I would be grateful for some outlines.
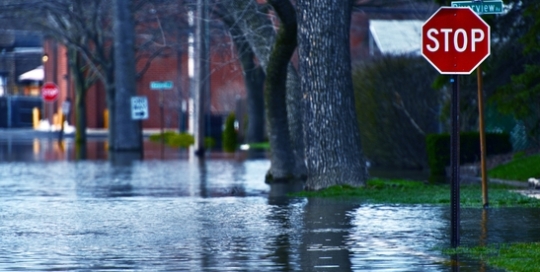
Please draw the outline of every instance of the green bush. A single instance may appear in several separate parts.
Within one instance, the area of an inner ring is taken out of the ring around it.
[[[169,146],[177,148],[187,148],[193,144],[194,144],[194,138],[192,135],[185,133],[177,133],[172,131],[168,131],[161,134],[162,133],[156,134],[154,134],[149,136],[149,140],[153,142],[161,142],[161,141],[163,137],[164,142]]]
[[[429,134],[426,138],[426,145],[428,158],[428,162],[430,169],[430,176],[435,177],[446,176],[446,172],[445,167],[450,164],[450,149],[451,143],[449,134]],[[460,134],[460,164],[474,162],[480,160],[480,141],[478,132],[466,132]],[[486,156],[512,152],[512,146],[510,140],[510,135],[506,133],[486,133]]]
[[[223,150],[226,152],[235,152],[237,147],[237,133],[235,129],[234,124],[236,120],[235,115],[234,113],[230,113],[227,118],[225,123],[225,127],[222,135],[223,143]]]
[[[169,146],[177,148],[187,148],[192,145],[194,144],[194,138],[192,135],[185,133],[179,133],[181,134],[176,134],[168,138],[166,142]]]
[[[215,139],[211,137],[205,137],[205,148],[208,149],[213,149],[211,148],[215,147],[216,143]]]

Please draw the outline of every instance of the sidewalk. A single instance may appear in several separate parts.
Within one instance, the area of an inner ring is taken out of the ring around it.
[[[19,139],[40,138],[58,138],[60,131],[47,131],[37,130],[30,128],[11,128],[7,129],[2,127],[0,130],[0,138],[15,138]],[[108,135],[108,129],[87,129],[87,138],[101,138],[105,139]],[[160,133],[160,129],[143,129],[143,137],[148,137],[153,134],[157,134]],[[69,133],[64,133],[64,138],[70,138],[74,137],[74,131]]]

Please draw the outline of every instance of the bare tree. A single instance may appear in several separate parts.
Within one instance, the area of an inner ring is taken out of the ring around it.
[[[290,57],[279,58],[278,62],[282,62],[285,58],[289,68],[282,69],[288,72],[286,78],[279,75],[265,80],[267,87],[270,83],[270,79],[274,84],[276,79],[287,80],[287,91],[282,87],[282,93],[275,93],[267,89],[265,100],[266,119],[271,145],[271,168],[268,173],[267,181],[286,180],[305,177],[306,171],[304,160],[303,136],[301,114],[302,110],[300,96],[300,90],[296,70],[289,62]],[[276,41],[276,34],[273,20],[276,16],[269,14],[272,6],[260,4],[253,0],[240,0],[238,1],[220,1],[221,6],[234,20],[234,26],[238,28],[243,37],[249,44],[263,69],[267,72],[271,61],[273,48]],[[273,4],[291,4],[287,1],[277,1]]]
[[[41,30],[49,37],[59,42],[67,47],[69,52],[69,63],[74,78],[76,94],[77,142],[86,143],[86,94],[89,88],[98,80],[102,83],[106,91],[107,103],[109,110],[109,119],[110,131],[114,131],[114,121],[115,116],[114,105],[115,90],[114,65],[114,44],[112,6],[111,1],[101,0],[86,1],[82,0],[5,0],[0,3],[1,16],[13,19],[25,19],[29,28]],[[167,49],[180,46],[168,40],[165,33],[174,25],[181,28],[186,26],[185,20],[178,11],[182,9],[183,1],[139,0],[134,0],[129,8],[129,12],[134,15],[137,32],[135,47],[137,54],[135,58],[142,68],[136,75],[138,79],[150,67],[150,62]],[[110,148],[114,149],[113,133],[109,133],[109,140]]]
[[[234,43],[238,57],[242,67],[247,96],[248,125],[246,135],[246,143],[258,143],[263,142],[265,138],[264,132],[264,98],[263,93],[265,73],[262,67],[256,63],[255,54],[238,23],[232,14],[223,9],[215,8],[214,12],[224,23],[228,28],[231,38]]]

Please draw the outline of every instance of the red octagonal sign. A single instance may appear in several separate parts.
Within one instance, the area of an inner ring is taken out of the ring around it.
[[[471,74],[490,54],[490,28],[488,24],[470,8],[442,7],[424,23],[422,27],[421,50],[423,56],[442,74]]]
[[[42,98],[43,98],[45,102],[54,102],[57,98],[59,92],[58,87],[55,83],[50,82],[46,82],[42,87]]]

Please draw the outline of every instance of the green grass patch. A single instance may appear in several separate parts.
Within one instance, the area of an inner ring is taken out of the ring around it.
[[[540,177],[540,154],[524,157],[520,156],[516,156],[516,158],[510,162],[506,164],[500,165],[488,171],[488,176],[491,178],[520,181],[527,181],[531,177]]]
[[[450,186],[447,184],[431,184],[417,181],[401,180],[370,179],[365,187],[354,187],[346,185],[333,186],[323,190],[317,191],[305,191],[292,195],[300,197],[323,197],[346,198],[357,200],[362,203],[381,204],[423,204],[446,205],[450,205]],[[540,200],[528,197],[510,190],[515,188],[506,185],[490,184],[489,191],[489,206],[494,207],[540,207]],[[465,185],[460,187],[460,201],[462,207],[482,207],[482,194],[480,185]]]
[[[512,244],[495,245],[484,247],[474,247],[470,248],[464,247],[460,247],[456,249],[447,250],[443,253],[450,254],[463,254],[481,260],[490,266],[516,272],[521,272],[538,271],[540,264],[540,243],[516,243]]]
[[[165,144],[171,147],[176,148],[187,148],[192,145],[193,145],[195,141],[193,135],[186,133],[179,133],[172,131],[166,131],[162,135],[161,133],[149,135],[149,139],[150,141],[158,143],[162,141],[162,137]],[[210,137],[205,137],[205,148],[209,149],[213,148],[216,144],[215,140]]]
[[[269,142],[262,142],[260,143],[250,143],[249,145],[250,149],[261,149],[268,150],[270,149],[270,145]]]

